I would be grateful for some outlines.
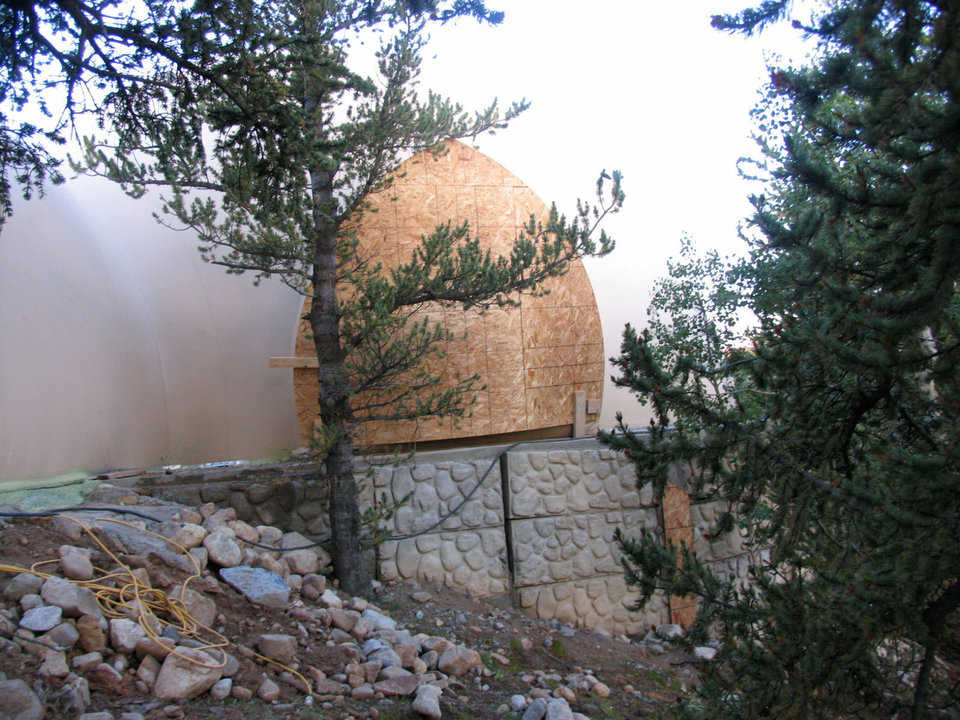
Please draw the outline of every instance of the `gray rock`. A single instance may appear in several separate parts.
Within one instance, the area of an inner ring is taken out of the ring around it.
[[[418,677],[409,672],[408,675],[392,677],[374,683],[374,689],[386,695],[401,696],[412,694],[417,688],[419,684]]]
[[[259,637],[258,644],[259,652],[265,656],[280,663],[288,665],[296,660],[297,641],[295,637],[291,635],[281,634],[264,634]]]
[[[674,624],[663,624],[656,627],[656,635],[669,640],[673,640],[681,638],[684,633],[683,629],[680,625]]]
[[[257,691],[257,695],[263,700],[267,702],[273,702],[279,697],[280,689],[278,685],[268,678],[264,678]]]
[[[397,653],[391,647],[383,647],[367,655],[367,661],[379,662],[382,667],[401,666],[401,661]]]
[[[73,623],[69,622],[62,622],[48,632],[42,639],[56,645],[61,647],[72,648],[77,642],[79,638],[79,634]]]
[[[378,650],[384,646],[383,642],[376,638],[370,638],[365,641],[362,650],[365,656]]]
[[[187,611],[194,620],[205,627],[212,627],[215,621],[217,613],[215,602],[207,596],[188,587],[177,586],[172,592],[172,596],[182,600]]]
[[[509,705],[512,711],[518,712],[526,708],[527,704],[526,700],[524,696],[520,694],[515,694],[510,697],[509,701]]]
[[[81,672],[85,672],[91,670],[100,664],[103,660],[102,654],[98,652],[91,652],[73,657],[70,663],[72,668]]]
[[[476,651],[461,646],[449,645],[443,651],[440,655],[437,666],[438,670],[448,675],[460,676],[466,673],[471,669],[482,664],[482,659]]]
[[[717,651],[715,648],[707,646],[694,647],[694,657],[698,660],[709,661],[713,660],[716,655]]]
[[[43,716],[43,705],[27,684],[22,680],[2,680],[0,684],[0,717],[10,720],[40,720]]]
[[[362,617],[375,629],[395,630],[397,626],[396,621],[370,608],[363,610]]]
[[[62,572],[67,578],[77,580],[88,580],[93,577],[94,569],[88,552],[72,546],[64,545],[59,548],[60,566]]]
[[[24,613],[19,622],[19,626],[35,632],[47,632],[60,624],[62,617],[62,608],[51,605],[45,605],[31,609]]]
[[[416,696],[411,706],[414,711],[433,720],[441,720],[441,710],[439,704],[439,699],[442,693],[441,688],[431,685],[426,684],[418,686]]]
[[[331,608],[342,608],[343,604],[342,601],[336,593],[331,588],[326,588],[319,597],[319,601],[324,607]]]
[[[44,604],[43,598],[39,595],[31,593],[22,596],[19,600],[20,607],[24,612],[43,606]]]
[[[110,620],[110,626],[109,630],[110,642],[114,649],[120,653],[129,654],[133,653],[136,647],[138,642],[146,636],[145,630],[137,623],[125,618],[115,618]]]
[[[108,711],[100,711],[96,712],[82,713],[76,720],[114,720],[114,714]]]
[[[250,602],[276,608],[286,608],[289,600],[290,589],[281,576],[263,569],[246,566],[222,568],[219,572],[221,578],[244,595]]]
[[[9,580],[4,589],[4,597],[11,600],[18,601],[25,595],[30,594],[39,594],[40,589],[44,582],[44,579],[31,573],[19,573]]]
[[[192,699],[212,687],[221,677],[221,668],[203,666],[213,664],[204,652],[179,645],[175,650],[177,654],[171,653],[165,659],[156,680],[154,687],[154,694],[158,699],[167,700]]]
[[[65,653],[51,650],[47,650],[44,654],[42,663],[37,670],[38,675],[46,678],[53,677],[60,678],[69,674],[70,672],[67,662]]]
[[[58,607],[68,616],[78,616],[79,598],[77,586],[63,578],[53,576],[46,579],[41,588],[41,596],[48,605],[54,605]]]
[[[189,550],[190,549],[200,546],[207,535],[207,530],[200,525],[192,523],[177,523],[174,527],[170,528],[167,536],[173,541]]]
[[[213,685],[210,690],[210,696],[217,700],[223,700],[229,696],[231,692],[233,682],[231,678],[223,678]]]
[[[572,711],[567,701],[562,698],[554,698],[547,701],[546,707],[545,720],[572,720]]]
[[[208,551],[210,561],[224,568],[236,567],[241,564],[243,554],[238,544],[223,531],[217,530],[206,536],[203,541],[203,545]]]
[[[542,698],[535,698],[526,709],[521,718],[521,720],[543,720],[546,714],[547,708],[547,701]]]

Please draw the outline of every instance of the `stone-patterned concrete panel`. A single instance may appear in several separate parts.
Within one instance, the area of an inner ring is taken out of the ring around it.
[[[651,487],[637,490],[636,474],[632,463],[621,456],[594,450],[520,451],[508,453],[511,498],[510,503],[511,516],[518,518],[651,506],[653,500]]]
[[[621,573],[620,552],[614,538],[615,529],[620,528],[628,535],[638,535],[641,527],[657,531],[657,515],[654,509],[633,510],[514,520],[511,524],[512,544],[514,551],[514,583],[518,587],[588,578],[600,575]]]
[[[712,541],[707,538],[707,534],[715,529],[717,520],[727,508],[728,503],[724,501],[712,501],[712,502],[693,504],[690,509],[691,521],[693,525],[694,547],[698,557],[707,561],[722,560],[743,554],[748,550],[745,539],[737,528]]]
[[[403,465],[377,468],[374,478],[374,490],[379,503],[385,494],[388,503],[394,504],[406,500],[396,511],[390,525],[391,534],[404,535],[426,530],[451,513],[477,485],[483,475],[487,473],[482,484],[456,514],[449,517],[436,531],[466,529],[495,526],[503,524],[503,508],[498,464],[492,465],[488,459],[466,462],[449,461],[433,463],[419,463],[411,467]]]
[[[589,579],[528,587],[519,591],[519,600],[522,609],[530,616],[568,623],[576,627],[607,631],[613,634],[645,632],[651,625],[663,624],[669,621],[669,610],[665,596],[658,592],[643,609],[637,612],[631,610],[639,598],[638,593],[628,588],[621,574]]]
[[[480,597],[503,595],[508,591],[508,575],[505,539],[501,528],[487,528],[474,531],[442,532],[399,541],[388,541],[379,547],[380,578],[387,581],[398,579],[440,584]]]

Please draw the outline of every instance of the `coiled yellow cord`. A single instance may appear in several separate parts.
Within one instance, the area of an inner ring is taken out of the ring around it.
[[[78,525],[120,569],[113,572],[94,566],[95,577],[89,580],[71,580],[74,584],[91,589],[103,614],[113,618],[126,617],[133,613],[147,637],[157,643],[165,626],[172,627],[183,637],[188,637],[202,643],[198,650],[220,652],[219,662],[205,663],[186,656],[171,648],[169,652],[189,663],[209,669],[223,669],[228,659],[224,649],[233,645],[224,635],[196,620],[187,610],[184,598],[190,582],[201,577],[199,564],[187,548],[161,535],[124,521],[110,518],[98,518],[95,522],[108,522],[127,527],[160,539],[176,548],[189,559],[195,571],[183,581],[178,597],[172,597],[140,580],[130,567],[124,564],[85,523],[69,515],[54,515]],[[53,576],[39,569],[58,560],[43,560],[35,563],[28,569],[0,563],[0,572],[17,573],[29,573],[45,579]],[[308,694],[312,694],[312,686],[305,676],[280,662],[255,652],[254,656],[294,675],[302,681]]]

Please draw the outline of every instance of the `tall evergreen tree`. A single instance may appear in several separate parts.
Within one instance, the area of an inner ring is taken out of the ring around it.
[[[621,540],[629,580],[648,596],[657,589],[700,599],[693,637],[719,639],[718,662],[703,669],[700,686],[680,714],[703,718],[956,717],[960,714],[958,673],[938,660],[960,628],[960,295],[960,1],[851,0],[821,4],[811,22],[793,21],[794,27],[820,43],[815,59],[803,67],[772,67],[768,96],[757,110],[767,182],[745,234],[750,257],[724,268],[687,261],[676,263],[654,300],[661,319],[656,333],[625,331],[618,382],[652,405],[655,418],[647,435],[628,431],[604,436],[605,441],[635,458],[640,481],[661,484],[671,463],[685,463],[692,472],[695,493],[729,503],[715,531],[742,531],[753,548],[748,586],[717,571],[687,548],[662,547],[652,537]],[[769,1],[737,15],[713,18],[716,28],[748,33],[788,16],[790,3]],[[738,313],[749,311],[755,327],[736,339]]]
[[[463,378],[450,387],[422,363],[449,335],[443,327],[410,315],[427,302],[475,307],[516,303],[516,293],[535,292],[545,279],[562,273],[570,259],[608,253],[614,245],[605,235],[593,238],[599,222],[623,202],[617,175],[600,177],[597,208],[582,204],[570,222],[555,211],[543,224],[531,221],[507,257],[492,257],[464,224],[439,226],[403,265],[389,272],[358,251],[355,225],[368,209],[370,193],[389,192],[394,168],[409,154],[423,150],[444,151],[442,142],[498,128],[526,107],[520,102],[501,114],[495,104],[474,115],[433,93],[418,95],[416,84],[427,24],[465,16],[498,23],[501,14],[488,11],[480,0],[441,2],[402,0],[281,0],[204,2],[202,23],[188,25],[180,40],[191,55],[201,55],[213,78],[173,71],[162,84],[142,85],[133,99],[136,116],[118,115],[116,138],[88,142],[84,163],[88,171],[116,180],[134,197],[157,185],[165,191],[160,218],[198,233],[204,257],[234,273],[253,272],[257,278],[275,276],[313,299],[309,319],[318,361],[320,428],[315,441],[325,459],[329,483],[335,571],[348,592],[363,592],[370,579],[362,561],[355,471],[353,429],[364,421],[461,414],[477,378]],[[351,70],[350,43],[380,37],[379,77],[369,78]]]

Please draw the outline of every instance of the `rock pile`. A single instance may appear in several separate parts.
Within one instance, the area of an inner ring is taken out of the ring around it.
[[[279,698],[284,684],[308,694],[307,702],[342,704],[345,698],[412,697],[413,709],[425,717],[440,718],[440,697],[456,678],[485,671],[478,652],[437,635],[412,634],[362,597],[343,599],[322,575],[331,559],[306,537],[267,526],[254,527],[236,518],[235,512],[208,504],[195,510],[178,506],[155,506],[148,509],[160,522],[137,520],[122,524],[79,512],[76,516],[100,542],[100,550],[81,547],[82,525],[59,518],[54,525],[71,540],[41,572],[22,572],[5,579],[0,610],[0,648],[8,653],[29,653],[40,661],[38,675],[61,689],[57,704],[75,716],[91,706],[90,687],[151,697],[161,705],[195,698],[208,692],[213,699],[258,697],[271,703]],[[218,613],[216,597],[228,591],[227,585],[239,591],[249,602],[286,611],[298,633],[259,633],[231,646],[219,634],[226,619]],[[30,720],[43,716],[37,698],[25,682],[0,677],[0,716]],[[318,643],[335,648],[350,661],[332,675],[301,660],[303,648]],[[111,713],[88,713],[89,717],[111,718]],[[126,720],[142,718],[138,713],[124,713]]]

